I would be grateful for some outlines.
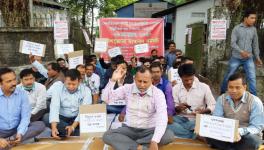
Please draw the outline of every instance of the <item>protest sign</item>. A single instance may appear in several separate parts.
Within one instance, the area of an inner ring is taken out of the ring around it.
[[[108,55],[112,58],[118,55],[122,55],[121,50],[119,47],[116,47],[108,50]]]
[[[94,51],[95,52],[101,53],[102,52],[106,52],[108,48],[108,39],[104,38],[96,38],[95,42]]]
[[[178,83],[182,82],[182,81],[178,73],[178,69],[175,69],[171,68],[170,70],[169,68],[168,74],[168,78],[170,82],[175,81]]]
[[[74,51],[74,47],[73,44],[55,44],[54,46],[55,54],[60,55],[67,54]]]
[[[139,44],[134,46],[135,53],[139,54],[142,53],[147,53],[149,50],[149,45],[147,44]]]
[[[226,23],[227,25],[227,20],[211,20],[211,25],[210,23],[211,27],[210,38],[212,40],[225,40],[226,38],[226,33],[227,27]]]
[[[100,137],[104,134],[103,133],[107,131],[107,120],[106,109],[106,105],[104,104],[96,104],[94,105],[81,105],[80,108],[80,133],[81,137]]]
[[[196,121],[195,132],[201,136],[204,137],[212,138],[218,140],[228,142],[235,142],[237,137],[238,131],[239,121],[231,119],[214,116],[212,116],[199,114],[197,115],[196,116]]]
[[[45,54],[45,50],[46,46],[47,45],[38,43],[22,40],[20,42],[19,52],[25,54],[32,54],[32,55],[44,57]]]
[[[120,47],[123,57],[124,56],[126,61],[130,61],[131,56],[142,57],[150,57],[152,49],[157,49],[159,56],[164,56],[164,18],[101,18],[99,22],[100,22],[100,38],[109,38],[108,46],[108,50],[115,47]],[[135,53],[134,46],[140,44],[149,44],[149,51],[145,53]],[[110,59],[108,53],[101,53],[101,57],[103,57],[106,61]]]
[[[78,51],[72,52],[68,54],[69,64],[69,69],[74,69],[77,65],[82,64],[83,64],[83,50]]]
[[[67,20],[55,20],[54,23],[54,39],[57,40],[61,40],[68,39],[68,24]]]

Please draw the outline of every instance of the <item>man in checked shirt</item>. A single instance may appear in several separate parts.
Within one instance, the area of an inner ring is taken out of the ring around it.
[[[116,81],[120,79],[126,72],[121,68],[123,67],[118,67],[113,73],[112,77],[103,91],[102,95],[102,99],[107,103],[117,100],[122,99],[126,100],[126,114],[127,122],[117,129],[107,131],[104,135],[103,139],[105,143],[110,145],[116,150],[142,150],[146,149],[153,150],[158,150],[158,145],[162,145],[167,144],[173,141],[174,137],[173,133],[169,130],[166,129],[168,120],[167,111],[166,101],[163,92],[156,87],[152,85],[151,74],[150,70],[146,68],[142,67],[138,69],[135,78],[135,83],[131,84],[127,84],[118,88],[114,90],[114,86]]]

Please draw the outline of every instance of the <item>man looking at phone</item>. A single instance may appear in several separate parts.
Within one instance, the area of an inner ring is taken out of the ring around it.
[[[175,104],[176,116],[173,117],[173,124],[168,125],[168,128],[172,130],[176,136],[184,138],[194,138],[196,137],[193,131],[194,131],[195,123],[195,118],[196,114],[209,114],[214,110],[215,104],[215,100],[209,87],[209,86],[204,83],[199,82],[199,80],[195,78],[195,69],[193,65],[191,64],[185,64],[181,66],[180,66],[178,70],[179,75],[182,80],[182,83],[180,83],[174,86],[173,91],[173,96]]]

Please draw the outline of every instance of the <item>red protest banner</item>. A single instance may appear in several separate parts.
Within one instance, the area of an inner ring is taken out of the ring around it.
[[[108,49],[116,47],[120,48],[123,55],[128,62],[132,56],[143,57],[149,57],[152,49],[157,49],[159,56],[164,55],[164,20],[161,18],[101,18],[99,22],[100,22],[100,38],[109,38]],[[145,53],[136,54],[134,50],[134,46],[140,44],[144,44],[149,43],[149,51]],[[100,54],[106,59],[104,60],[110,60],[107,53]]]

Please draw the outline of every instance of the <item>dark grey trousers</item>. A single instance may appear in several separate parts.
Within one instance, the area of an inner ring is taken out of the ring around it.
[[[128,127],[127,125],[123,124],[123,126],[117,129],[106,131],[103,137],[103,141],[107,144],[112,146],[115,150],[136,150],[139,144],[140,145],[141,145],[146,149],[150,143],[152,138],[154,134],[154,128],[150,129],[143,129]],[[168,144],[174,140],[174,136],[173,132],[168,129],[167,129],[162,138],[159,144],[160,145],[164,145]]]
[[[35,121],[37,122],[33,122],[29,124],[27,132],[22,137],[22,142],[26,140],[30,139],[38,135],[45,130],[45,124],[41,121]],[[16,129],[6,130],[0,130],[0,138],[11,138],[17,134],[17,129],[15,128]]]
[[[207,141],[210,146],[211,144],[211,147],[216,148],[222,150],[258,150],[259,146],[263,143],[261,143],[261,138],[259,136],[251,134],[247,134],[247,135],[242,136],[240,141],[235,143],[233,143],[225,142],[213,139],[207,138]]]

